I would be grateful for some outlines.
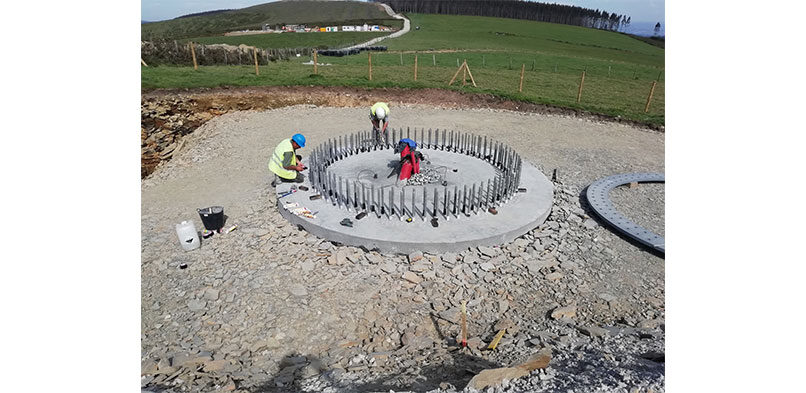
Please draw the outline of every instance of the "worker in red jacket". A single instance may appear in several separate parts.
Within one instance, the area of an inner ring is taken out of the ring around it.
[[[420,162],[422,159],[422,153],[416,151],[416,142],[407,138],[405,138],[400,140],[394,152],[400,154],[400,169],[399,180],[406,180],[410,178],[412,174],[420,173]]]

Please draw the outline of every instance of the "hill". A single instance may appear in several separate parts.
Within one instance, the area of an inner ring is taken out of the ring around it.
[[[521,52],[526,51],[566,57],[573,56],[590,58],[599,61],[616,61],[658,67],[664,67],[664,50],[640,41],[625,34],[597,29],[551,23],[502,18],[471,16],[462,16],[412,13],[406,15],[411,19],[412,31],[401,37],[384,41],[390,50],[468,49],[493,49]]]
[[[257,30],[262,28],[263,24],[302,24],[319,25],[342,24],[360,24],[367,23],[400,26],[400,21],[391,18],[379,4],[350,1],[323,1],[306,0],[302,1],[284,1],[262,4],[246,8],[213,13],[203,12],[166,21],[149,23],[141,25],[141,36],[143,40],[160,39],[178,39],[222,34],[230,31],[245,30]]]

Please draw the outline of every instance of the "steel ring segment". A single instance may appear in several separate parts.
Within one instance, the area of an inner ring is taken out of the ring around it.
[[[609,195],[610,191],[616,187],[635,182],[665,182],[665,174],[653,173],[629,173],[610,176],[595,181],[587,187],[586,197],[594,212],[609,224],[621,232],[643,244],[665,254],[665,242],[664,238],[631,221],[617,211],[611,201]]]

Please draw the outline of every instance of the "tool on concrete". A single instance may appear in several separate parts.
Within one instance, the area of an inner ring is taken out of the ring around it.
[[[302,186],[302,185],[298,187],[299,190],[303,191],[307,191],[310,189],[306,186]]]
[[[355,217],[356,220],[360,220],[366,216],[367,214],[364,210],[357,215]]]
[[[466,306],[466,301],[463,301],[461,305],[461,346],[466,348],[467,344],[467,339]]]
[[[610,191],[616,187],[635,182],[665,182],[665,175],[658,173],[628,173],[609,176],[595,181],[587,187],[586,197],[595,213],[612,226],[629,237],[660,252],[665,254],[665,242],[664,238],[633,222],[625,217],[616,210],[609,197]]]
[[[315,200],[323,198],[322,197],[322,195],[318,194],[316,195],[312,195],[308,198],[311,200]]]
[[[517,191],[519,193],[523,193],[527,192],[527,189],[525,188],[518,188]]]
[[[353,227],[353,223],[349,218],[345,218],[339,223],[342,225],[348,227]]]
[[[496,335],[492,341],[488,346],[487,349],[492,350],[496,348],[506,331],[506,329],[501,329]]]
[[[438,227],[439,223],[438,225],[438,220],[435,216],[433,219],[432,217],[431,223],[432,227]]]
[[[491,206],[488,210],[491,214],[496,215],[498,214],[496,213],[498,213],[496,208],[492,207]]]
[[[230,233],[236,229],[237,227],[237,225],[234,225],[230,227],[223,231],[225,233]]]
[[[296,190],[294,189],[291,190],[278,196],[278,198],[282,198],[290,195],[296,192]]]
[[[185,269],[189,266],[185,263],[183,263],[179,265],[179,268],[181,269]]]

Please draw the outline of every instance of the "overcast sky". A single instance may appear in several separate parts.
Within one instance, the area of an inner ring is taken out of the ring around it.
[[[170,19],[187,14],[222,9],[237,9],[270,2],[269,0],[141,0],[141,20],[156,21]],[[593,9],[599,9],[618,14],[624,14],[632,17],[632,22],[660,22],[665,26],[664,18],[665,14],[664,6],[665,0],[549,0],[541,2],[573,5]]]

